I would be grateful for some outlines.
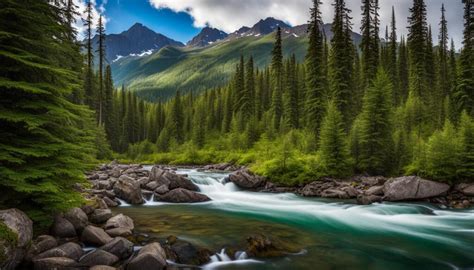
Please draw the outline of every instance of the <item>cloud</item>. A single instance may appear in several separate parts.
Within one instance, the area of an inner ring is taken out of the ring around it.
[[[76,21],[74,25],[78,32],[78,40],[84,40],[86,33],[86,28],[84,25],[83,19],[86,19],[87,17],[86,13],[85,13],[87,5],[87,0],[74,0],[75,5],[79,8],[77,8],[78,15],[74,17]],[[105,15],[106,10],[105,9],[106,3],[107,5],[107,0],[103,0],[101,4],[98,6],[95,0],[91,0],[92,6],[92,11],[93,23],[92,27],[93,31],[93,35],[95,35],[95,31],[97,28],[99,18],[102,13],[104,28],[109,20]]]
[[[217,28],[227,32],[233,32],[243,26],[251,26],[261,19],[268,17],[273,17],[283,20],[292,25],[297,25],[306,23],[309,18],[309,9],[312,4],[312,0],[194,0],[149,0],[150,4],[157,9],[168,8],[176,12],[186,12],[194,19],[194,26],[199,27],[209,26]],[[446,3],[448,24],[450,36],[454,38],[459,48],[462,37],[462,20],[463,8],[461,0],[426,0],[428,15],[428,22],[433,26],[433,36],[436,42],[438,33],[441,3]],[[381,36],[385,35],[385,26],[390,24],[391,10],[392,5],[395,6],[398,32],[399,36],[403,35],[407,36],[407,18],[409,15],[409,9],[412,4],[412,0],[385,0],[380,2],[381,7],[380,11],[381,17]],[[347,0],[346,2],[352,13],[355,32],[359,32],[360,26],[361,0]],[[333,13],[332,0],[323,0],[322,15],[324,22],[328,23],[332,21]]]

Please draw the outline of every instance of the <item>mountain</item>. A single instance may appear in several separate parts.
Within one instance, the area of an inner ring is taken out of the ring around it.
[[[135,23],[130,29],[119,34],[110,34],[105,36],[106,58],[111,62],[123,57],[131,55],[141,55],[143,56],[149,54],[166,46],[174,46],[181,47],[185,45],[182,43],[169,38],[161,34],[155,32],[139,23]],[[97,34],[92,40],[95,52],[97,48],[98,38]]]
[[[212,44],[217,41],[225,39],[228,35],[228,34],[220,30],[214,28],[206,27],[201,30],[201,32],[190,41],[189,41],[187,45],[191,47],[203,47]]]
[[[234,73],[241,54],[247,58],[253,55],[255,66],[261,69],[269,65],[271,61],[271,53],[274,43],[274,31],[270,31],[276,24],[264,25],[266,20],[262,20],[252,28],[244,27],[233,33],[223,40],[215,42],[206,46],[188,47],[174,47],[168,46],[154,52],[150,55],[142,56],[134,55],[122,58],[112,64],[114,80],[117,86],[124,84],[131,90],[136,92],[141,97],[151,101],[168,98],[174,95],[177,89],[186,92],[192,91],[196,93],[212,88],[225,85]],[[298,62],[303,62],[307,51],[308,42],[307,33],[307,24],[293,27],[286,26],[282,29],[283,51],[285,58],[295,54]],[[333,35],[330,24],[325,24],[323,28],[329,40]],[[351,33],[355,44],[360,44],[361,36],[355,33]]]
[[[252,28],[246,27],[245,26],[241,28],[235,32],[229,35],[229,39],[234,39],[247,36],[263,36],[271,33],[275,31],[279,25],[282,28],[290,28],[290,26],[284,22],[280,20],[278,20],[272,17],[269,17],[264,20],[263,19],[256,23]]]

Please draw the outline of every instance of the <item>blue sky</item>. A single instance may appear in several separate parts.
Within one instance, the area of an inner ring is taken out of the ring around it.
[[[303,24],[309,20],[309,9],[312,4],[312,0],[95,0],[96,5],[97,11],[103,13],[107,20],[106,29],[108,33],[119,33],[126,30],[135,23],[139,22],[155,31],[174,39],[185,43],[198,33],[202,27],[208,25],[227,32],[232,32],[243,26],[251,26],[259,20],[271,16],[293,25]],[[445,4],[447,11],[446,15],[448,22],[449,35],[455,40],[456,47],[460,48],[461,44],[463,27],[463,5],[461,0],[425,0],[428,16],[428,23],[432,25],[434,38],[436,43],[438,34],[441,4]],[[390,24],[391,7],[395,7],[399,37],[407,34],[407,19],[413,0],[384,0],[379,2],[382,24],[380,29],[385,29],[385,25]],[[361,0],[346,0],[347,5],[352,11],[354,31],[358,32],[360,28]],[[324,22],[331,22],[333,15],[332,4],[333,0],[323,0],[322,15]],[[74,0],[81,6],[87,0]],[[83,30],[79,24],[79,33]],[[383,31],[379,35],[384,36]]]

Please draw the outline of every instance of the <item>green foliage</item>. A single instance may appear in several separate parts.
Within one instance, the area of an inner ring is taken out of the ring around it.
[[[457,173],[460,179],[465,180],[474,180],[474,122],[465,111],[461,116],[459,131],[460,146],[459,159]]]

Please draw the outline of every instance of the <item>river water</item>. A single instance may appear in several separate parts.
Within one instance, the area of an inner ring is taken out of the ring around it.
[[[223,184],[227,174],[184,169],[177,172],[186,175],[213,201],[196,204],[169,204],[150,201],[142,206],[121,206],[118,210],[134,219],[136,229],[163,238],[172,235],[216,251],[226,248],[245,248],[246,237],[259,233],[263,234],[278,242],[284,243],[293,252],[282,258],[259,260],[249,260],[243,253],[238,260],[231,261],[225,256],[213,256],[211,263],[202,268],[207,269],[378,269],[474,269],[474,209],[462,210],[449,210],[426,204],[388,203],[360,206],[351,201],[342,201],[304,198],[291,194],[271,194],[242,191],[232,183]]]

